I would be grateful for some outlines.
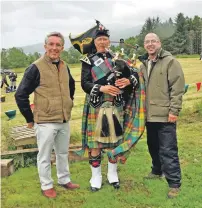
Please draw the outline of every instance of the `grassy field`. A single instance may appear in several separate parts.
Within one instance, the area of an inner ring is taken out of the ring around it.
[[[165,197],[168,189],[166,180],[158,181],[146,181],[142,178],[150,172],[151,161],[147,149],[145,134],[139,142],[125,165],[119,165],[119,174],[121,182],[121,186],[120,190],[116,191],[107,184],[106,177],[107,166],[106,155],[102,167],[104,187],[97,193],[91,193],[89,190],[90,168],[87,161],[74,163],[70,164],[70,168],[72,181],[79,183],[82,187],[76,191],[67,191],[57,186],[56,173],[55,167],[52,168],[52,174],[54,179],[58,197],[53,200],[47,199],[40,194],[40,185],[38,177],[37,168],[34,166],[27,168],[21,168],[10,177],[2,179],[2,207],[7,208],[17,208],[15,207],[26,208],[30,207],[37,208],[62,208],[71,207],[92,208],[96,207],[101,208],[110,208],[114,207],[119,208],[170,208],[174,207],[185,208],[202,208],[202,184],[201,180],[202,176],[202,99],[202,88],[198,93],[195,86],[190,86],[187,93],[184,96],[183,109],[180,115],[178,125],[178,141],[180,161],[182,170],[182,185],[181,192],[178,198],[169,200]],[[15,119],[9,121],[4,113],[6,110],[17,109],[17,107],[14,101],[13,92],[6,95],[6,102],[1,103],[2,140],[1,149],[6,150],[13,147],[13,142],[9,136],[10,128],[16,125],[25,124],[25,120],[17,110],[17,115]],[[72,113],[71,128],[71,144],[80,141],[80,133],[82,109],[84,94],[80,87],[80,83],[76,82],[76,89],[74,109]],[[187,84],[198,82],[202,82],[202,62],[195,58],[182,58],[177,60],[179,60],[183,68]],[[80,81],[80,66],[70,66],[74,79]],[[22,72],[19,76],[18,83],[22,77]]]

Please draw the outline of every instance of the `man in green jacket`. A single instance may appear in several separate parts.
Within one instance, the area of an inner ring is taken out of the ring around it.
[[[150,33],[145,36],[144,43],[144,47],[147,52],[144,56],[138,57],[142,63],[140,69],[143,73],[146,86],[146,115],[147,141],[148,147],[152,160],[152,172],[145,178],[149,179],[156,178],[161,178],[164,174],[170,188],[167,197],[172,198],[178,195],[181,184],[181,171],[179,162],[177,142],[176,131],[176,123],[182,104],[182,95],[183,97],[185,83],[184,76],[181,66],[177,60],[172,56],[170,52],[166,51],[161,48],[161,42],[158,36],[154,33]]]

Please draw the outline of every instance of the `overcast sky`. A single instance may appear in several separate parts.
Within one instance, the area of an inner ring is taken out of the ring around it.
[[[131,27],[143,24],[148,16],[153,17],[159,16],[162,21],[164,21],[170,17],[174,18],[178,12],[182,12],[186,16],[192,17],[195,15],[202,17],[202,0],[153,0],[113,1],[58,1],[1,1],[1,47],[5,48],[30,45],[43,42],[46,34],[52,31],[60,31],[64,36],[68,36],[70,32],[74,35],[81,33],[95,25],[94,19],[98,19],[102,24],[109,28],[113,27],[119,24],[122,28]]]

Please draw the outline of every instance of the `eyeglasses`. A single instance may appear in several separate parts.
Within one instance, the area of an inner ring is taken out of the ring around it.
[[[158,40],[146,40],[145,39],[144,44],[146,44],[146,45],[151,43],[152,44],[159,42]]]

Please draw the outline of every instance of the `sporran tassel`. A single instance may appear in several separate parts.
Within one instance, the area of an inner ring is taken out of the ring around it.
[[[113,116],[112,114],[113,118],[115,131],[116,136],[121,136],[123,133],[122,128],[115,114],[113,112]]]
[[[105,110],[102,117],[102,126],[101,133],[101,137],[108,137],[110,135],[109,128],[109,123],[107,117],[105,113]]]

